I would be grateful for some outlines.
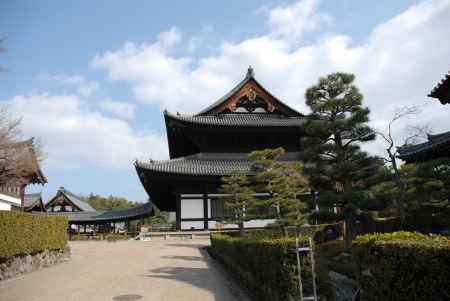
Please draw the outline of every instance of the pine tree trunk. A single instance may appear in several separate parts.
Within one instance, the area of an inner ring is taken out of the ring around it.
[[[240,221],[242,222],[239,222],[238,227],[239,225],[239,237],[243,237],[245,234],[244,226],[244,222]]]
[[[400,193],[398,201],[398,207],[400,218],[400,229],[403,229],[405,224],[405,219],[406,219],[404,207],[406,191],[406,186],[401,177],[400,174],[394,154],[392,154],[390,147],[387,151],[394,171],[394,180],[396,184],[399,189]]]

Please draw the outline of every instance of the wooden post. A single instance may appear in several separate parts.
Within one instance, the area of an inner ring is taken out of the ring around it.
[[[181,231],[181,198],[180,194],[177,193],[176,196],[176,231]]]
[[[208,222],[208,200],[207,195],[205,192],[203,195],[203,216],[204,226],[204,230],[208,230],[209,227]]]
[[[77,228],[77,240],[80,240],[80,226],[78,223]]]

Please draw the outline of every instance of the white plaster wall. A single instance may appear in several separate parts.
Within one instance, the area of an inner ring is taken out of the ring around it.
[[[203,230],[204,228],[204,226],[203,221],[194,221],[186,222],[182,221],[181,224],[182,231],[183,230],[189,230],[193,227],[196,230]]]
[[[275,219],[267,219],[265,220],[252,220],[244,223],[244,227],[247,228],[264,227],[271,223],[275,222]],[[219,227],[217,226],[222,226],[219,228],[226,229],[234,229],[239,227],[235,224],[221,224],[220,222],[214,221],[209,221],[208,225],[210,229],[215,229]]]
[[[181,202],[181,218],[203,218],[203,200],[201,199],[182,199]]]
[[[181,218],[203,218],[203,199],[181,199]],[[255,220],[249,221],[244,223],[244,227],[250,228],[257,227],[264,227],[269,224],[274,222],[274,219],[268,219],[266,220]],[[181,226],[182,230],[188,230],[192,227],[198,230],[200,229],[204,229],[203,221],[182,221]],[[207,226],[211,229],[217,229],[217,224],[221,224],[216,221],[209,221]],[[220,228],[227,229],[232,229],[237,228],[237,225],[229,224],[225,224]],[[211,217],[211,206],[209,198],[208,201],[208,217]]]
[[[14,204],[20,207],[21,205],[21,200],[22,199],[18,198],[3,194],[0,193],[0,201],[4,201],[10,204]]]
[[[11,210],[11,205],[2,201],[1,199],[0,201],[0,210],[4,210],[9,211]]]

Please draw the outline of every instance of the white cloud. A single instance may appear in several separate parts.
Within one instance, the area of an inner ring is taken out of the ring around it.
[[[44,74],[39,74],[36,78],[40,80],[48,81],[56,83],[58,85],[68,86],[75,89],[78,94],[84,97],[88,97],[91,96],[98,91],[99,87],[99,83],[94,81],[90,81],[79,75],[50,74]]]
[[[274,34],[288,40],[293,41],[299,40],[305,33],[317,30],[322,27],[334,23],[334,18],[327,14],[318,12],[319,0],[301,0],[294,4],[286,6],[275,7],[268,12],[269,16],[268,22],[271,29]]]
[[[109,118],[96,111],[90,110],[86,101],[75,95],[31,94],[33,95],[18,95],[6,101],[12,112],[22,117],[22,125],[24,132],[28,135],[37,137],[42,141],[47,159],[43,163],[50,167],[63,168],[78,167],[82,166],[89,167],[130,168],[133,159],[147,159],[151,157],[158,159],[167,158],[167,146],[165,137],[159,134],[150,132],[140,132],[134,129],[125,121],[113,118]]]
[[[123,119],[133,119],[135,115],[135,107],[132,103],[114,101],[108,98],[100,102],[100,107],[104,110],[111,113],[116,116]]]
[[[375,27],[364,43],[355,44],[350,36],[329,33],[308,44],[298,45],[292,38],[299,39],[305,32],[317,30],[333,18],[317,10],[317,0],[303,0],[288,6],[274,7],[268,14],[268,23],[271,29],[267,34],[233,43],[223,42],[216,54],[199,58],[191,57],[187,51],[184,55],[173,55],[171,50],[185,48],[180,33],[172,28],[169,32],[177,38],[167,39],[163,33],[153,44],[136,44],[128,42],[117,50],[98,55],[90,62],[93,68],[106,71],[111,80],[128,82],[137,99],[144,103],[158,104],[173,111],[194,112],[198,111],[224,94],[244,76],[247,66],[252,65],[256,72],[256,76],[265,86],[286,103],[302,111],[307,111],[303,96],[306,88],[316,83],[319,76],[338,71],[355,73],[358,85],[365,96],[365,102],[372,110],[372,125],[383,128],[396,107],[408,105],[426,105],[422,114],[407,123],[430,123],[436,132],[450,128],[448,109],[425,96],[447,71],[450,66],[450,40],[446,39],[450,25],[450,0],[427,0],[412,6],[402,13]],[[382,149],[381,141],[369,148],[378,152]],[[406,121],[398,127],[405,128]],[[166,43],[166,39],[177,43]]]
[[[179,31],[176,27],[172,27],[170,30],[161,32],[158,37],[159,44],[163,47],[170,47],[175,45],[181,42],[182,41],[182,37],[180,32]]]

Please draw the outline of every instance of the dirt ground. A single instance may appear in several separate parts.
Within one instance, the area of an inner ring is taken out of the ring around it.
[[[220,300],[228,300],[232,301],[241,299],[226,276],[201,248],[210,243],[206,238],[196,240],[138,241],[106,242],[71,242],[72,256],[70,261],[12,279],[0,282],[0,301],[23,301],[102,300],[124,301],[151,300],[165,301],[188,300],[197,301]]]

